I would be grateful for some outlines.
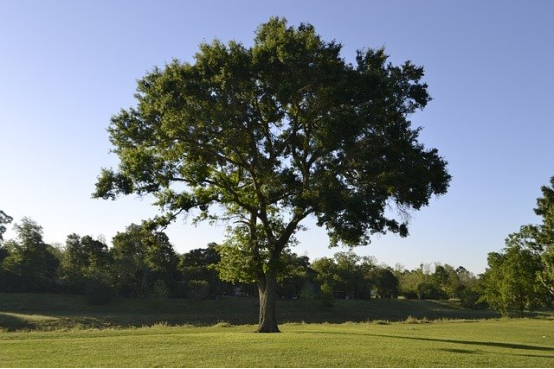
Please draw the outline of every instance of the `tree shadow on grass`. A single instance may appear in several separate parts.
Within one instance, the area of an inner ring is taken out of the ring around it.
[[[0,329],[5,330],[9,332],[20,330],[28,330],[36,328],[36,324],[30,322],[13,314],[5,313],[0,312]]]
[[[441,348],[440,351],[448,352],[458,354],[469,354],[473,355],[478,354],[483,354],[484,352],[477,350],[459,349]],[[547,358],[554,359],[554,355],[543,355],[523,354],[519,354],[513,353],[512,356],[526,357],[531,358],[540,358],[542,359]],[[532,348],[533,350],[537,350],[537,348]],[[539,350],[544,349],[542,346]]]
[[[477,350],[458,349],[441,348],[440,351],[442,351],[459,354],[480,354],[482,353]]]
[[[458,340],[442,339],[428,338],[418,337],[396,336],[384,336],[384,337],[404,339],[411,340],[415,340],[437,342],[454,343],[452,344],[472,345],[483,346],[504,348],[511,349],[527,350],[546,351],[554,352],[554,348],[552,347],[537,346],[531,345],[510,343],[496,342],[486,342],[474,341]]]
[[[512,356],[528,357],[531,358],[547,358],[554,359],[554,355],[540,355],[524,354],[526,355],[520,354],[512,354]]]
[[[111,321],[87,316],[77,316],[71,317],[64,315],[45,315],[23,314],[8,312],[0,312],[0,331],[4,330],[8,332],[35,330],[43,330],[43,331],[60,329],[83,328],[109,328],[115,326]],[[124,325],[119,326],[124,327]]]
[[[378,337],[383,337],[397,339],[413,340],[417,341],[440,342],[464,345],[484,346],[502,348],[510,349],[527,350],[541,351],[554,352],[554,347],[536,346],[532,345],[498,342],[491,342],[487,341],[483,342],[479,341],[455,340],[449,339],[443,339],[419,337],[415,337],[392,335],[384,335],[369,333],[336,332],[327,332],[326,330],[325,334],[350,335],[364,335]],[[304,333],[314,333],[312,331]],[[465,351],[472,351],[470,350],[462,350],[466,353]]]

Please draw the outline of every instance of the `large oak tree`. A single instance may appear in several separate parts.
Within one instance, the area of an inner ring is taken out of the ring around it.
[[[407,213],[427,205],[431,196],[446,193],[450,179],[445,162],[435,149],[427,149],[418,140],[419,128],[410,127],[409,115],[426,106],[430,99],[426,84],[421,82],[425,71],[409,62],[394,67],[383,49],[357,51],[355,66],[348,63],[340,56],[341,44],[322,40],[309,23],[289,28],[285,19],[273,18],[258,28],[251,48],[232,40],[227,45],[219,41],[201,45],[193,63],[174,61],[162,69],[156,68],[138,82],[137,106],[122,111],[112,118],[109,128],[110,139],[120,160],[119,170],[103,169],[96,185],[95,197],[113,199],[120,194],[154,195],[162,213],[156,221],[168,224],[180,213],[198,209],[198,218],[225,217],[246,237],[240,247],[247,252],[249,266],[258,284],[260,303],[259,332],[278,332],[275,307],[277,277],[282,253],[305,218],[315,215],[318,225],[326,228],[332,244],[358,245],[367,244],[372,233],[390,231],[407,237]],[[213,212],[213,205],[219,205],[221,210]],[[398,213],[387,211],[390,207],[398,209]]]

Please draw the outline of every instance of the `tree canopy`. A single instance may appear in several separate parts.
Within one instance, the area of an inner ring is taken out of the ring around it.
[[[139,81],[136,96],[138,106],[129,108],[112,117],[109,132],[113,150],[120,158],[119,170],[103,169],[96,184],[95,198],[113,199],[122,194],[153,195],[162,211],[156,222],[167,225],[181,213],[198,209],[197,218],[223,217],[245,227],[245,244],[260,291],[260,331],[278,331],[274,311],[275,282],[281,254],[306,217],[315,215],[318,225],[326,228],[332,245],[343,244],[353,246],[369,243],[370,234],[390,232],[408,236],[407,213],[427,205],[431,196],[446,193],[450,179],[445,162],[436,149],[427,149],[418,141],[420,128],[413,128],[408,117],[431,100],[423,81],[424,69],[408,62],[399,66],[391,65],[383,49],[366,49],[357,52],[355,65],[347,63],[340,55],[342,44],[322,40],[311,24],[289,27],[285,19],[273,18],[259,27],[251,48],[233,40],[226,45],[217,40],[201,45],[193,63],[174,61],[163,68],[155,68]],[[389,206],[397,209],[399,215],[386,211]],[[220,205],[221,211],[214,211],[213,205]]]
[[[42,231],[42,227],[33,220],[29,218],[22,218],[21,223],[14,226],[17,236],[17,240],[10,240],[6,242],[4,246],[8,252],[2,262],[2,268],[5,273],[4,278],[7,280],[3,281],[9,288],[8,290],[33,291],[48,291],[52,289],[54,284],[56,274],[59,262],[53,252],[53,248],[43,241]]]
[[[525,308],[531,308],[542,305],[551,305],[554,300],[554,176],[550,180],[550,186],[541,186],[542,196],[537,199],[537,207],[533,210],[543,221],[537,225],[523,225],[520,230],[509,235],[506,240],[506,247],[503,253],[490,253],[488,259],[489,267],[483,276],[484,294],[484,300],[501,313],[507,315],[513,310],[517,310],[521,317]]]

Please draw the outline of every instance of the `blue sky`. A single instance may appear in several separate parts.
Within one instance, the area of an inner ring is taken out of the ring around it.
[[[131,196],[114,202],[90,199],[101,167],[117,167],[117,157],[108,153],[110,146],[106,130],[111,116],[133,105],[136,81],[155,66],[161,66],[175,58],[190,62],[200,43],[218,38],[225,42],[234,39],[250,46],[256,27],[273,16],[285,16],[291,25],[310,22],[324,39],[343,43],[343,58],[352,62],[357,48],[384,46],[394,64],[409,60],[425,67],[430,92],[434,99],[425,110],[412,116],[413,125],[424,127],[420,137],[427,147],[436,147],[448,161],[453,180],[448,194],[431,201],[431,206],[413,214],[409,238],[404,239],[391,235],[374,237],[371,246],[355,249],[361,255],[371,255],[393,267],[397,262],[411,269],[425,263],[441,262],[464,267],[476,273],[484,272],[488,252],[501,250],[506,236],[524,224],[539,222],[532,210],[542,187],[554,173],[554,124],[551,112],[554,105],[554,1],[295,1],[264,2],[258,1],[55,1],[0,1],[0,208],[17,220],[28,215],[44,227],[45,241],[63,243],[69,233],[104,235],[108,240],[132,222],[139,222],[157,213],[148,200]],[[224,227],[194,226],[182,219],[167,231],[178,253],[223,240]],[[315,258],[334,254],[339,249],[328,249],[325,232],[308,221],[309,230],[298,235],[302,244],[294,251]]]

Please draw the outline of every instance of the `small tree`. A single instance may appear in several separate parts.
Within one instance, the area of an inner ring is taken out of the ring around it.
[[[309,216],[316,216],[319,226],[326,226],[333,246],[339,243],[354,246],[368,243],[370,234],[389,231],[408,236],[407,218],[391,216],[384,210],[395,205],[402,215],[427,205],[432,195],[445,193],[450,180],[445,163],[436,149],[426,149],[418,140],[420,128],[412,128],[408,116],[425,106],[430,99],[426,84],[422,83],[423,69],[409,62],[393,67],[383,49],[358,51],[355,66],[340,57],[341,45],[335,42],[324,42],[309,23],[289,28],[285,19],[273,18],[258,28],[252,47],[246,47],[237,42],[202,44],[193,64],[174,61],[162,70],[157,68],[139,81],[137,94],[138,106],[121,112],[113,117],[109,129],[110,139],[121,162],[118,171],[103,169],[96,185],[95,197],[113,199],[119,194],[152,194],[164,214],[157,219],[165,225],[185,210],[199,209],[199,220],[218,215],[246,227],[242,255],[258,285],[260,304],[259,332],[278,332],[275,308],[278,276],[283,253],[303,220]],[[211,212],[211,205],[221,205],[222,212]]]
[[[532,309],[540,305],[543,300],[543,296],[538,289],[537,280],[537,276],[541,269],[540,257],[527,249],[512,245],[506,248],[504,253],[490,253],[488,259],[488,268],[482,277],[482,281],[484,288],[483,300],[506,317],[514,310],[522,317],[525,309]]]
[[[543,219],[539,225],[523,225],[519,231],[509,235],[506,240],[507,247],[504,254],[489,254],[489,269],[484,277],[485,287],[485,300],[505,314],[510,307],[514,306],[522,314],[524,307],[531,307],[541,304],[552,304],[554,298],[554,176],[550,180],[550,186],[541,186],[542,196],[537,199],[537,206],[533,211]]]

